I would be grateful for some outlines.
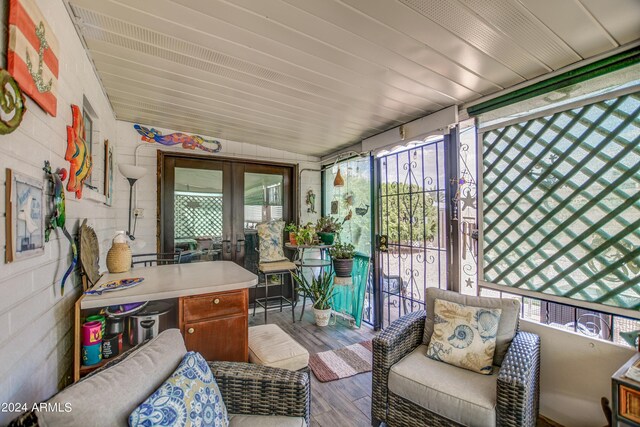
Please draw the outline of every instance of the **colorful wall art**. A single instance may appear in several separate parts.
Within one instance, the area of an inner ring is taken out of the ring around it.
[[[67,173],[65,169],[59,169],[54,173],[52,170],[49,162],[45,161],[43,169],[47,175],[53,186],[52,199],[52,212],[47,224],[44,236],[46,242],[48,242],[52,231],[58,228],[62,229],[63,233],[70,243],[72,250],[73,257],[71,263],[63,276],[61,283],[61,295],[64,295],[64,286],[67,279],[75,267],[78,261],[78,251],[75,241],[66,229],[65,225],[66,221],[66,208],[64,188],[63,182]]]
[[[58,42],[40,10],[33,0],[9,0],[9,39],[7,59],[7,68],[10,73],[20,85],[25,93],[29,96],[48,113],[55,117],[57,113],[57,89],[59,70],[58,58],[60,53]]]
[[[7,70],[0,70],[0,134],[8,134],[14,131],[20,124],[26,110],[24,97],[17,83]]]
[[[43,211],[44,201],[44,184],[42,179],[32,178],[7,168],[6,176],[6,263],[44,254],[44,215]]]
[[[80,108],[76,105],[72,105],[73,126],[67,126],[67,149],[65,154],[65,158],[70,164],[69,180],[67,184],[67,190],[75,193],[77,199],[81,199],[84,182],[92,171],[92,159],[89,153],[85,138],[85,133],[84,122]]]
[[[153,128],[150,129],[137,124],[133,125],[137,132],[142,136],[142,141],[153,143],[158,143],[167,146],[173,146],[181,144],[182,148],[194,150],[197,148],[203,151],[213,153],[217,153],[221,151],[222,147],[221,143],[216,140],[208,140],[200,136],[187,134],[178,132],[167,135],[164,135],[159,131]],[[204,143],[214,145],[215,148],[206,147]]]

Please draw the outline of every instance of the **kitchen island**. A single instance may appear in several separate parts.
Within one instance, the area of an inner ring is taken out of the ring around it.
[[[106,307],[149,301],[164,300],[176,307],[174,323],[182,332],[188,350],[198,351],[208,360],[248,361],[248,288],[255,286],[258,280],[256,275],[230,261],[216,261],[185,264],[178,264],[135,268],[125,273],[105,274],[95,286],[115,280],[138,277],[144,278],[143,282],[131,288],[103,293],[99,295],[82,295],[75,304],[74,381],[102,364],[89,367],[82,366],[81,349],[81,330],[82,324],[87,315],[99,313]],[[124,339],[127,348],[126,331]]]

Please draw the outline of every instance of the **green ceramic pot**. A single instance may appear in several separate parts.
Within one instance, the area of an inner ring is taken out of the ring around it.
[[[333,245],[335,238],[335,233],[321,232],[317,233],[322,243],[328,245]]]

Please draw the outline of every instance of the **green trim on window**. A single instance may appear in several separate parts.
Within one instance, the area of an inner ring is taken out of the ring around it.
[[[573,70],[566,72],[545,80],[475,105],[468,108],[467,111],[470,116],[477,116],[484,113],[519,102],[600,76],[640,63],[640,46]]]

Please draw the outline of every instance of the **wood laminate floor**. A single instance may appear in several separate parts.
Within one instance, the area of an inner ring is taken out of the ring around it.
[[[320,382],[311,373],[311,392],[312,396],[311,413],[311,427],[366,427],[371,426],[371,371],[343,379],[325,383]],[[346,321],[339,319],[336,324],[325,327],[319,327],[315,325],[312,309],[305,310],[304,318],[299,322],[300,310],[300,304],[296,312],[296,323],[292,323],[291,310],[286,308],[281,312],[271,310],[268,314],[268,323],[276,324],[308,350],[310,354],[339,348],[362,341],[372,339],[377,333],[371,328],[365,325],[358,329],[351,327]],[[264,312],[257,312],[254,318],[250,313],[249,320],[249,326],[264,324]],[[541,417],[538,420],[537,427],[563,427],[558,424]]]
[[[311,391],[312,396],[311,417],[311,427],[326,427],[371,426],[370,418],[371,400],[371,372],[343,379],[325,383],[320,382],[311,374]],[[372,339],[376,333],[372,328],[364,325],[359,329],[351,328],[346,321],[338,319],[337,324],[324,327],[315,326],[312,310],[305,310],[303,321],[298,321],[300,313],[300,305],[296,311],[296,324],[292,323],[291,310],[285,308],[283,312],[273,311],[268,312],[268,323],[276,324],[308,350],[310,354],[339,348],[362,341]],[[256,313],[255,317],[249,316],[249,326],[264,324],[264,313]]]

